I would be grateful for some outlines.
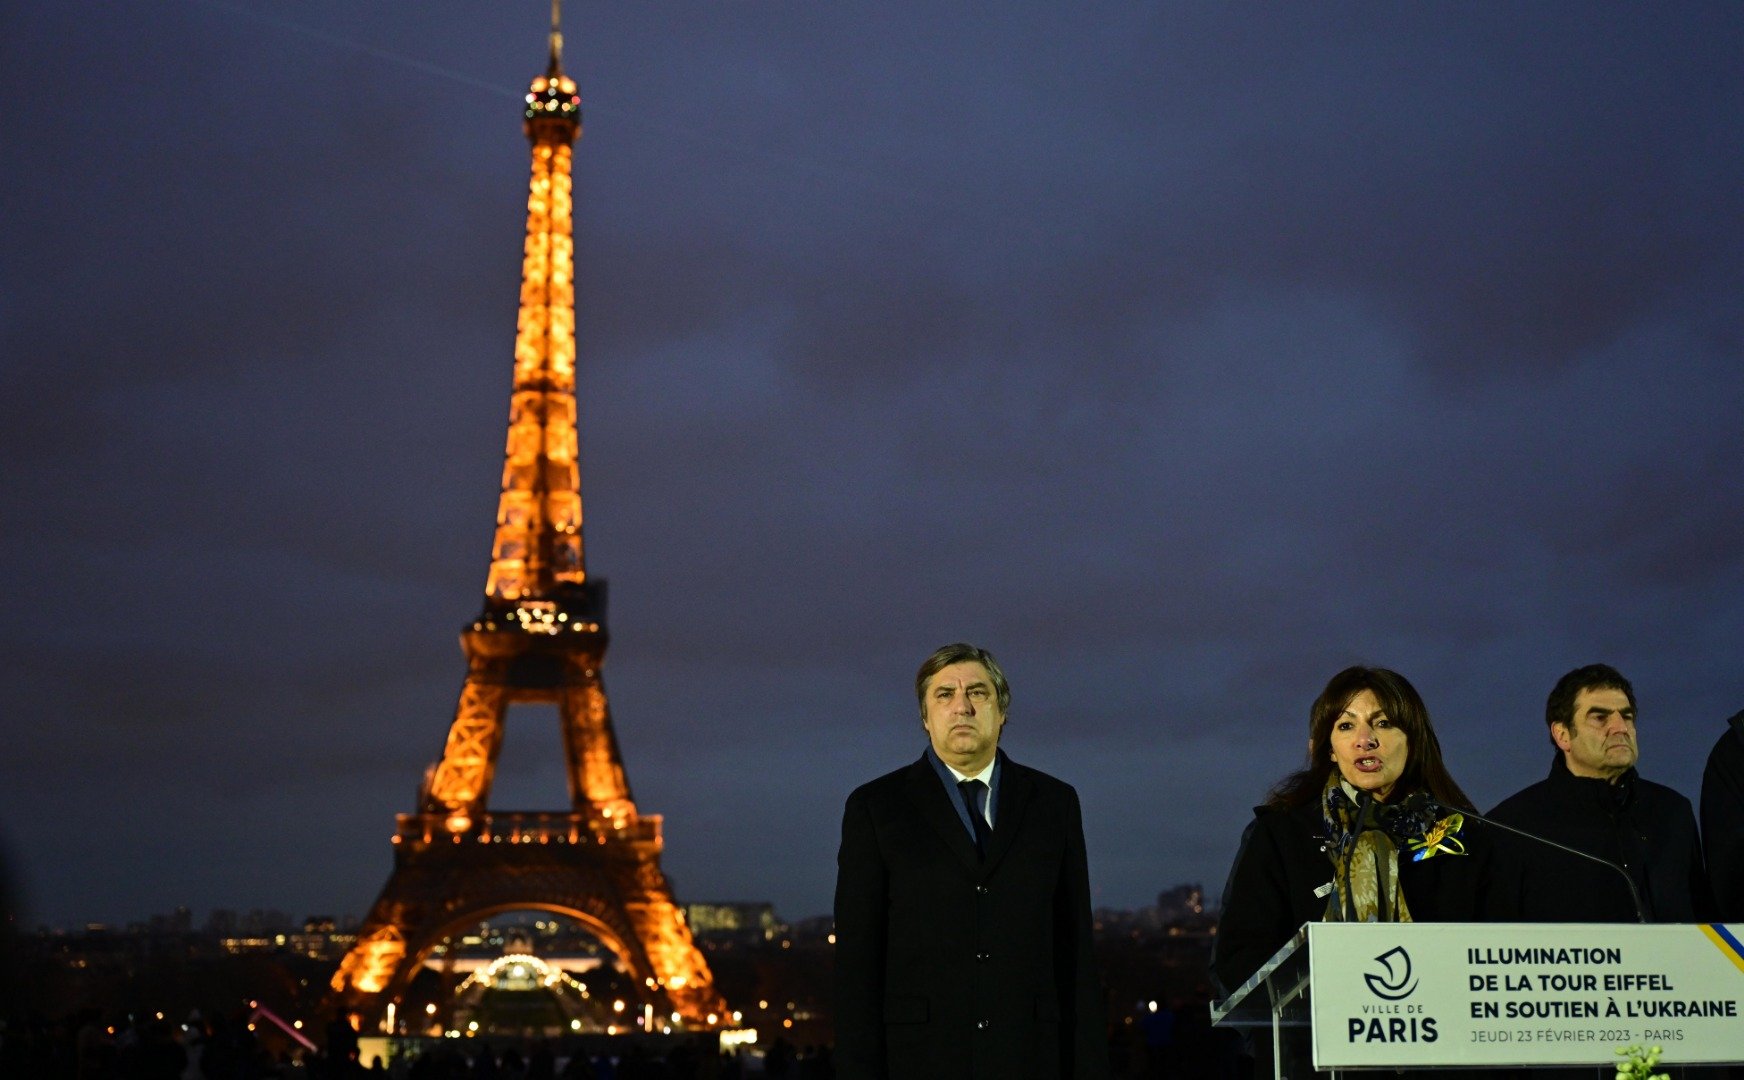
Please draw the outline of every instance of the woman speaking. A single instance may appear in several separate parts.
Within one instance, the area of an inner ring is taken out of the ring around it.
[[[1440,746],[1421,698],[1405,678],[1387,669],[1351,667],[1335,675],[1311,707],[1308,764],[1276,785],[1245,831],[1223,895],[1223,907],[1213,947],[1212,970],[1223,997],[1241,986],[1307,921],[1465,921],[1479,918],[1488,861],[1487,844],[1468,849],[1469,828],[1461,815],[1473,806],[1443,766]]]

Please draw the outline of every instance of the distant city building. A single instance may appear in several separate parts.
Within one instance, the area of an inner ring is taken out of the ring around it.
[[[834,930],[834,921],[832,916],[824,915],[796,921],[790,928],[791,934],[795,939],[807,941],[826,940],[833,944]]]
[[[77,931],[41,930],[38,936],[43,942],[52,942],[74,968],[86,968],[98,957],[116,955],[162,955],[169,951],[192,957],[205,955],[290,954],[321,961],[337,961],[355,941],[356,917],[311,916],[299,922],[277,909],[254,909],[240,917],[236,911],[224,908],[212,909],[197,930],[193,912],[184,905],[167,914],[159,914],[128,923],[122,930],[91,922]]]
[[[1093,914],[1098,934],[1113,935],[1119,934],[1135,938],[1161,934],[1176,935],[1210,933],[1215,923],[1215,916],[1207,912],[1203,887],[1198,882],[1173,886],[1159,893],[1155,904],[1132,911],[1108,908],[1098,909]]]
[[[1205,914],[1205,893],[1200,883],[1178,885],[1159,893],[1156,906],[1160,917],[1165,925],[1171,922],[1190,919]]]
[[[716,903],[693,903],[684,905],[685,918],[693,934],[702,937],[721,935],[740,935],[753,934],[766,940],[771,939],[781,932],[783,927],[776,915],[772,904],[765,902],[720,902]]]
[[[147,923],[147,932],[157,935],[186,935],[193,931],[193,917],[189,908],[182,906],[175,909],[171,914],[151,916]]]
[[[241,934],[255,936],[280,932],[290,930],[298,925],[290,915],[277,909],[260,909],[256,908],[243,915],[238,924],[238,930]]]

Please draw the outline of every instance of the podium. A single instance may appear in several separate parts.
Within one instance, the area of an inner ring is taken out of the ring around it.
[[[1309,948],[1309,931],[1317,924],[1304,924],[1292,938],[1226,999],[1210,1004],[1212,1025],[1247,1031],[1258,1049],[1270,1044],[1271,1075],[1278,1080],[1294,1080],[1311,1070],[1311,1042]],[[1256,1080],[1264,1074],[1256,1070]]]
[[[1662,1046],[1664,1067],[1744,1063],[1744,925],[1531,924],[1509,923],[1309,923],[1229,997],[1210,1006],[1213,1024],[1252,1030],[1261,1047],[1269,1037],[1274,1078],[1300,1080],[1314,1070],[1337,1076],[1344,1072],[1570,1066],[1615,1069],[1617,1047],[1633,1044]]]

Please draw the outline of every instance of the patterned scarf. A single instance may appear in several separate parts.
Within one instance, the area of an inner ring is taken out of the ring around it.
[[[1409,922],[1413,920],[1398,882],[1399,851],[1406,850],[1412,863],[1439,856],[1461,856],[1467,854],[1463,839],[1464,816],[1456,811],[1436,819],[1437,809],[1445,809],[1421,792],[1413,794],[1392,805],[1371,801],[1366,819],[1360,820],[1357,793],[1335,772],[1330,776],[1322,797],[1325,850],[1334,867],[1334,881],[1323,921]]]
[[[1336,769],[1330,775],[1322,798],[1325,850],[1333,866],[1333,887],[1323,921],[1404,922],[1413,921],[1398,882],[1398,848],[1393,838],[1385,832],[1373,812],[1383,804],[1373,803],[1366,819],[1359,821],[1358,806]]]

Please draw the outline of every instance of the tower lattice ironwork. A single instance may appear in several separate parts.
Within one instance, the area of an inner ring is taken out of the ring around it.
[[[484,608],[461,635],[469,667],[441,758],[425,775],[418,811],[397,817],[394,870],[331,982],[342,1006],[362,1016],[379,1016],[409,982],[432,947],[461,928],[504,911],[537,908],[580,920],[626,966],[657,1013],[676,1013],[692,1024],[715,1024],[727,1013],[660,868],[662,818],[637,811],[622,762],[600,673],[606,645],[604,581],[587,575],[583,555],[575,385],[576,340],[571,158],[582,124],[577,84],[563,73],[556,4],[554,0],[550,63],[526,96],[525,127],[533,153],[507,445]],[[566,758],[570,808],[559,812],[492,812],[489,797],[509,705],[522,702],[556,703]]]

